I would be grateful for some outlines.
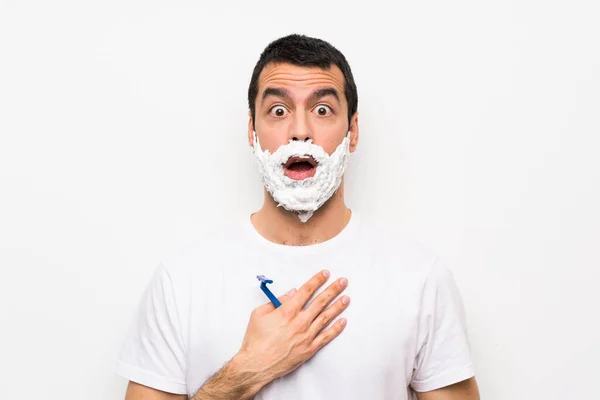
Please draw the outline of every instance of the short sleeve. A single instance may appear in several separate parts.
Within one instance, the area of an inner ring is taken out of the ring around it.
[[[180,325],[173,287],[170,276],[162,264],[159,264],[139,303],[133,322],[128,333],[117,362],[116,373],[134,382],[159,390],[176,394],[186,394],[186,353]]]
[[[474,376],[474,369],[471,357],[466,325],[465,314],[461,297],[451,272],[444,265],[437,261],[432,267],[423,287],[417,339],[418,345],[411,385],[414,390],[420,392],[432,391],[465,380]]]

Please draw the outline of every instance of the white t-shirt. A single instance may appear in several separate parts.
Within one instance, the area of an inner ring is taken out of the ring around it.
[[[261,389],[254,399],[361,399],[412,399],[412,391],[431,391],[474,376],[461,298],[451,274],[440,262],[437,256],[403,235],[390,230],[373,229],[354,212],[351,220],[341,233],[328,241],[308,246],[285,246],[268,241],[255,231],[249,219],[242,224],[193,243],[163,260],[158,266],[144,294],[117,363],[117,373],[132,381],[167,392],[192,395],[239,350],[252,310],[268,301],[256,277],[259,273],[275,281],[269,286],[276,296],[299,287],[321,269],[329,269],[332,275],[319,292],[340,276],[348,277],[349,285],[343,293],[351,297],[351,305],[340,315],[348,319],[347,326],[341,334],[293,372],[270,383]]]

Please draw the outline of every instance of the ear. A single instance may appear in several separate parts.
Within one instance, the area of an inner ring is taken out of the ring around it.
[[[350,141],[349,150],[351,153],[355,151],[358,144],[359,136],[358,115],[358,111],[356,111],[354,115],[352,117],[350,121],[350,129],[349,127],[350,135]]]
[[[248,111],[248,115],[249,119],[248,124],[248,142],[251,148],[253,148],[254,144],[254,130],[252,116],[251,111]]]

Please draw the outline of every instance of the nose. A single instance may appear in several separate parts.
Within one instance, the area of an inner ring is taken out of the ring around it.
[[[303,141],[305,142],[312,138],[312,133],[309,125],[306,120],[304,116],[297,114],[291,126],[290,127],[289,140],[296,141]]]
[[[292,140],[294,141],[297,141],[302,140],[294,136],[293,138],[292,136]],[[307,140],[308,142],[309,138],[307,135],[302,141],[306,142]]]

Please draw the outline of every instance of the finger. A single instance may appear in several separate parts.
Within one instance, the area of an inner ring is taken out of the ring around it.
[[[278,298],[278,299],[282,305],[289,301],[289,300],[293,298],[293,297],[297,291],[295,288],[292,288],[285,294],[279,297]]]
[[[269,313],[275,310],[275,307],[271,301],[268,302],[254,309],[253,313],[257,316],[261,316]],[[285,294],[277,298],[282,304],[282,305],[290,300],[296,292],[296,288],[293,288]]]
[[[317,351],[329,343],[334,339],[345,329],[347,321],[345,318],[340,318],[329,328],[320,333],[313,341],[309,348],[309,352],[312,354],[316,353]]]
[[[327,288],[311,301],[310,305],[302,312],[308,323],[311,323],[342,291],[346,289],[349,281],[345,278],[340,278],[327,287]]]
[[[325,328],[339,315],[349,306],[350,302],[350,297],[345,295],[340,298],[324,311],[316,317],[310,326],[308,330],[309,337],[313,339]]]
[[[300,288],[293,297],[291,301],[287,302],[285,306],[279,307],[285,312],[290,313],[292,310],[294,315],[299,312],[320,286],[321,287],[328,279],[331,273],[327,270],[323,270],[316,274],[304,284]]]

